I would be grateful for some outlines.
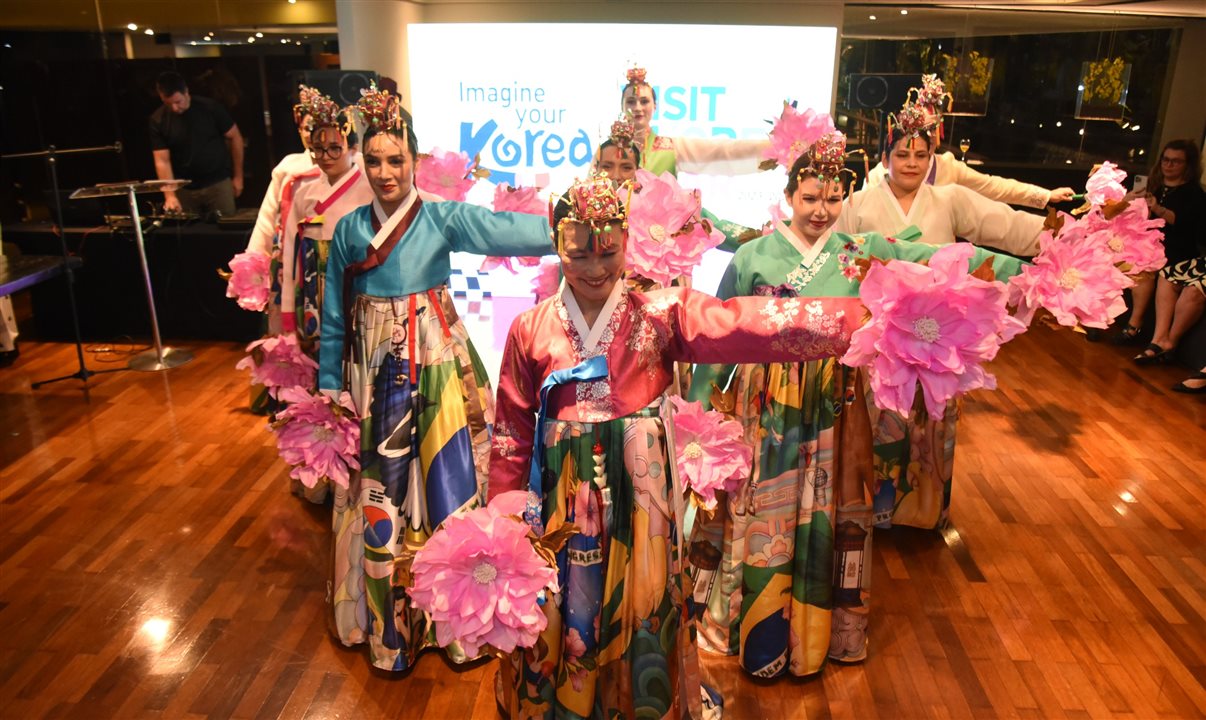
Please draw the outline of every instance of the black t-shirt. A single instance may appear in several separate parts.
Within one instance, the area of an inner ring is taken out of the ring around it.
[[[152,114],[149,121],[152,150],[169,149],[174,177],[192,180],[189,189],[206,187],[232,176],[229,152],[224,135],[235,123],[222,104],[208,98],[192,95],[189,109],[178,115],[163,105]]]
[[[1163,229],[1165,241],[1165,252],[1168,265],[1199,256],[1206,243],[1206,194],[1194,178],[1180,186],[1158,188],[1154,194],[1158,203],[1174,213],[1176,217],[1176,225],[1166,225]]]

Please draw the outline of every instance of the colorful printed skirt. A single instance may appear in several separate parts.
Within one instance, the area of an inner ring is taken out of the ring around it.
[[[739,491],[725,499],[711,517],[701,517],[691,538],[691,564],[696,568],[695,599],[702,607],[699,625],[700,647],[714,652],[738,655],[741,668],[758,677],[818,673],[827,658],[853,662],[865,658],[871,555],[871,428],[855,373],[830,359],[802,364],[738,365],[732,382],[733,414],[744,426],[746,441],[755,449],[751,476]]]
[[[874,431],[874,450],[876,487],[874,499],[874,524],[882,528],[901,525],[926,529],[940,529],[946,526],[949,518],[957,422],[960,411],[959,399],[953,399],[947,403],[943,420],[935,420],[927,414],[919,392],[912,416],[908,419],[896,412],[878,409],[868,400]]]
[[[361,421],[361,471],[352,473],[348,488],[334,487],[332,604],[334,633],[345,646],[368,642],[373,666],[400,672],[411,667],[421,649],[437,646],[432,625],[424,613],[413,608],[402,590],[393,585],[395,560],[419,549],[439,524],[452,512],[484,502],[489,448],[488,428],[493,422],[492,395],[487,376],[454,309],[450,294],[443,288],[400,298],[358,297],[348,323],[352,341],[344,366],[345,386],[350,392]],[[448,654],[456,663],[468,660],[454,645]]]
[[[688,611],[688,581],[678,535],[682,512],[668,468],[667,438],[658,407],[651,406],[634,415],[594,424],[551,420],[545,423],[544,443],[543,520],[550,531],[569,521],[581,528],[558,556],[561,593],[543,607],[549,624],[534,647],[511,655],[510,662],[503,661],[499,677],[499,703],[513,718],[697,718],[716,715],[719,698],[711,694],[707,703],[701,702],[701,683],[693,634]]]

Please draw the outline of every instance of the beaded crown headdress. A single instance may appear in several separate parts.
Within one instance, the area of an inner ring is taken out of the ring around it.
[[[626,86],[647,85],[647,69],[634,66],[626,71],[626,78],[627,82]]]
[[[355,109],[366,131],[373,129],[382,130],[393,129],[407,133],[407,123],[403,115],[399,98],[386,90],[379,90],[373,81],[369,88],[361,90],[361,98],[356,105]]]
[[[924,74],[922,78],[922,88],[909,88],[905,103],[898,114],[888,116],[889,137],[893,127],[897,127],[907,135],[916,137],[936,131],[941,135],[943,113],[949,108],[952,97],[946,90],[943,81],[934,74]]]
[[[588,225],[591,229],[589,243],[592,250],[599,251],[612,247],[614,235],[610,232],[615,222],[622,229],[627,230],[628,203],[631,199],[631,184],[626,182],[617,185],[605,173],[597,173],[584,180],[577,180],[564,194],[550,198],[549,219],[558,251],[563,249],[564,229],[567,224],[576,223]],[[554,225],[557,206],[564,203],[569,206],[568,214]],[[621,192],[627,190],[627,197],[621,197]]]
[[[854,172],[845,167],[846,156],[846,136],[838,130],[826,133],[816,140],[803,154],[809,162],[797,172],[797,180],[807,176],[815,176],[823,184],[827,182],[839,182],[845,172],[853,180],[856,176]]]
[[[628,114],[624,116],[612,123],[610,130],[608,139],[614,144],[622,147],[627,148],[635,143],[635,128]]]
[[[293,116],[300,132],[309,135],[319,128],[326,127],[336,127],[346,138],[352,130],[349,114],[344,112],[332,99],[315,88],[303,84],[299,86],[299,102],[293,106]]]

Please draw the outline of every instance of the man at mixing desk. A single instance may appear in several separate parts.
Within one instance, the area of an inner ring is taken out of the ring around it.
[[[226,216],[235,213],[235,198],[241,194],[243,187],[243,139],[228,111],[220,103],[208,98],[191,95],[181,74],[169,71],[159,74],[156,85],[163,105],[152,114],[150,120],[150,136],[157,176],[161,179],[185,178],[192,182],[186,187],[177,191],[165,191],[164,211],[208,214],[215,211]]]

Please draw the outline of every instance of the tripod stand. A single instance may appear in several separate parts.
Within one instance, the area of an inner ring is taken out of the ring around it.
[[[11,154],[0,156],[4,160],[28,158],[44,158],[48,167],[53,193],[55,218],[58,228],[58,233],[71,313],[73,336],[76,348],[78,370],[72,374],[31,383],[31,387],[35,389],[47,384],[70,379],[78,379],[84,382],[86,390],[88,378],[95,375],[116,371],[122,368],[95,371],[88,368],[84,358],[74,286],[75,279],[73,263],[67,247],[65,229],[57,171],[58,156],[103,152],[122,152],[121,142],[112,145],[76,149],[60,150],[52,145],[43,151]]]

